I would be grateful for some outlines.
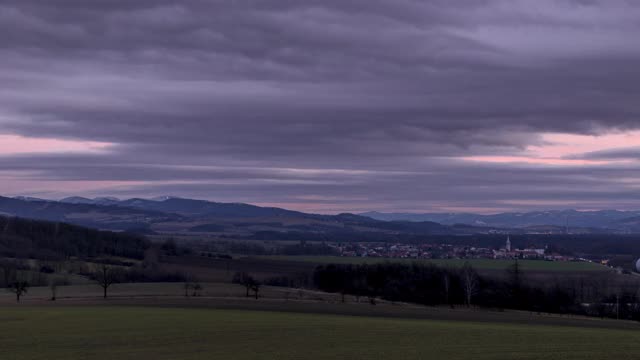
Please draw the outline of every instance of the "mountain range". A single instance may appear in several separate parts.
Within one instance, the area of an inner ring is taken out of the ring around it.
[[[588,211],[572,210],[504,213],[489,215],[466,213],[389,213],[369,212],[357,214],[319,215],[272,207],[263,207],[241,203],[224,203],[167,196],[150,199],[134,198],[122,200],[114,197],[69,197],[57,201],[26,197],[0,197],[0,214],[44,220],[64,222],[101,229],[124,231],[140,231],[150,233],[183,233],[188,234],[205,233],[235,237],[268,239],[282,237],[290,232],[292,238],[300,234],[341,234],[345,237],[374,237],[381,234],[392,235],[405,234],[432,235],[436,234],[463,235],[482,233],[563,233],[568,231],[573,233],[640,232],[640,211],[620,211],[616,210]]]
[[[394,213],[366,212],[358,215],[365,216],[384,221],[432,221],[446,225],[465,224],[480,226],[506,228],[524,228],[546,226],[562,227],[571,232],[572,228],[589,228],[606,229],[622,231],[635,231],[640,230],[640,211],[601,210],[597,211],[579,211],[571,210],[560,210],[525,212],[511,212],[486,215],[467,213]]]
[[[241,203],[221,203],[208,201],[170,197],[155,199],[145,199],[137,198],[122,200],[114,198],[93,198],[71,197],[56,201],[32,198],[16,198],[0,197],[0,215],[6,215],[44,220],[64,222],[101,229],[127,231],[141,231],[149,233],[206,233],[230,237],[267,239],[294,238],[304,232],[309,239],[322,239],[322,234],[340,234],[345,238],[359,236],[364,238],[382,234],[421,234],[425,235],[461,233],[474,233],[473,229],[446,226],[433,222],[387,222],[352,214],[324,215],[312,214],[272,207],[262,207]]]

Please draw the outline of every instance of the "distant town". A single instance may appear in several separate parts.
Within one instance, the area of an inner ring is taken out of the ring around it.
[[[504,246],[496,249],[485,247],[477,247],[460,245],[442,244],[404,244],[398,243],[394,244],[382,245],[379,243],[353,243],[341,245],[334,245],[340,256],[349,257],[368,257],[391,258],[420,259],[529,259],[553,261],[591,261],[586,259],[573,256],[564,255],[550,252],[545,248],[526,248],[520,249],[512,247],[511,240],[507,236]]]

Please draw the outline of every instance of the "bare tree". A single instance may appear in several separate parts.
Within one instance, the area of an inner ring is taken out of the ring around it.
[[[463,284],[463,288],[465,295],[465,301],[467,306],[470,307],[472,303],[472,297],[477,294],[478,288],[478,277],[477,273],[469,263],[466,261],[461,270],[461,276]]]
[[[194,297],[201,296],[201,292],[203,289],[202,285],[200,283],[196,282],[192,284],[192,290],[193,290],[192,294]]]
[[[450,278],[449,273],[450,272],[446,271],[443,274],[443,283],[445,302],[447,304],[452,305],[450,301]]]
[[[22,296],[28,292],[29,284],[28,282],[24,281],[14,281],[14,282],[9,285],[11,286],[7,289],[16,295],[16,298],[17,302],[21,302],[20,301],[21,296]]]
[[[51,291],[51,301],[55,301],[57,297],[57,290],[58,284],[56,280],[54,279],[53,278],[50,282],[49,286]]]
[[[68,279],[66,278],[61,278],[55,277],[50,279],[49,284],[49,288],[51,292],[51,296],[50,300],[53,301],[57,300],[58,288],[60,286],[67,285],[68,283]]]
[[[185,281],[183,285],[184,292],[184,296],[187,297],[191,296],[190,295],[190,291],[192,287],[192,283],[194,280],[194,276],[191,274],[185,274]]]
[[[191,282],[187,281],[183,284],[184,291],[184,295],[185,297],[189,297],[190,295],[191,286],[192,286]]]
[[[151,247],[145,251],[144,254],[144,258],[142,263],[142,267],[149,270],[153,271],[157,271],[158,269],[160,260],[159,259],[158,249],[154,247]]]
[[[94,279],[103,289],[103,296],[106,300],[108,288],[113,284],[118,282],[118,275],[115,270],[106,264],[102,264],[98,270],[94,274]]]
[[[525,288],[524,287],[524,274],[517,258],[512,265],[508,267],[507,272],[507,276],[509,295],[509,300],[512,306],[519,308],[526,308],[527,301]]]
[[[251,289],[254,293],[255,299],[258,299],[259,291],[261,287],[261,283],[255,280],[254,280],[252,284],[251,285]]]
[[[639,304],[640,296],[640,289],[637,289],[635,293],[634,293],[632,297],[632,301],[630,307],[630,311],[632,319],[636,320],[640,320],[640,302]]]
[[[250,293],[254,286],[257,282],[251,275],[245,272],[239,272],[234,275],[233,282],[244,286],[246,291],[246,297],[249,297]]]

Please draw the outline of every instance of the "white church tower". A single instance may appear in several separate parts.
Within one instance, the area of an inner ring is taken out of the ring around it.
[[[506,252],[511,252],[511,245],[510,236],[508,236],[506,242],[505,248]]]

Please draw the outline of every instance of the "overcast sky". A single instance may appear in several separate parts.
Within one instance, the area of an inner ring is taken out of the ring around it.
[[[537,209],[640,209],[640,5],[637,1],[452,0],[189,0],[1,0],[0,11],[0,195],[26,195],[57,199],[68,195],[138,197],[169,195],[276,206],[315,212],[368,211],[463,211],[490,212]]]

